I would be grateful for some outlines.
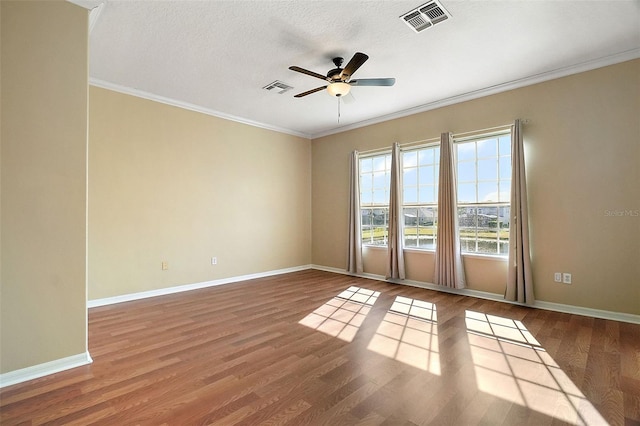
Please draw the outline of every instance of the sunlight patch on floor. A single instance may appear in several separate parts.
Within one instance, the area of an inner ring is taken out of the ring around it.
[[[521,322],[507,318],[466,310],[465,320],[468,332],[468,339],[475,370],[477,386],[479,390],[526,407],[562,421],[576,425],[601,425],[607,423],[599,413]]]
[[[368,349],[385,356],[434,374],[440,375],[440,364],[438,344],[436,306],[431,303],[414,299],[398,296],[380,324],[369,344]]]
[[[299,324],[303,325],[348,342],[352,341],[361,325],[380,294],[379,292],[358,287],[352,286],[333,298],[299,321]]]

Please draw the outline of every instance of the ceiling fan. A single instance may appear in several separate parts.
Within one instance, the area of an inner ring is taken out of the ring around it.
[[[304,92],[300,93],[294,96],[297,98],[303,97],[325,89],[327,89],[328,93],[335,97],[341,97],[348,94],[352,86],[393,86],[395,83],[395,78],[379,78],[351,80],[352,75],[369,59],[368,55],[357,51],[344,68],[340,68],[344,60],[342,57],[337,57],[332,60],[336,68],[329,71],[326,76],[318,73],[301,68],[297,66],[289,66],[290,70],[309,75],[326,81],[329,84]]]

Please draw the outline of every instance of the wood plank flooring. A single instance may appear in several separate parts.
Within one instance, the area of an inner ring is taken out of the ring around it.
[[[172,425],[473,425],[640,424],[640,325],[629,324],[529,308],[313,270],[309,270],[89,310],[89,349],[94,363],[0,390],[0,424],[5,425],[31,424]]]

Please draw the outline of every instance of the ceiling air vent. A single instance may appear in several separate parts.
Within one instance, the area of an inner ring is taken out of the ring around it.
[[[404,21],[413,29],[417,32],[419,32],[433,25],[427,20],[425,20],[420,12],[416,10],[408,14],[403,17]]]
[[[293,87],[284,83],[280,81],[277,80],[267,85],[262,88],[266,90],[272,91],[275,93],[282,94],[292,89]]]
[[[451,16],[441,4],[434,0],[432,0],[409,12],[399,17],[405,22],[405,23],[417,33],[446,20]]]

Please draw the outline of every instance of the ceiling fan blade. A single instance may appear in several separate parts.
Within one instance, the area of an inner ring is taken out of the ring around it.
[[[294,97],[298,98],[306,96],[322,90],[327,88],[327,86],[326,85],[304,92],[300,93],[294,96]]]
[[[395,83],[395,78],[373,78],[371,79],[366,79],[352,80],[348,83],[353,86],[393,86]]]
[[[357,69],[361,66],[367,61],[369,57],[365,54],[357,51],[348,63],[343,70],[340,75],[343,81],[348,80],[349,77],[355,73]]]
[[[290,66],[289,69],[293,71],[299,72],[304,74],[318,78],[326,81],[329,79],[325,76],[315,72],[311,71],[295,66]]]

